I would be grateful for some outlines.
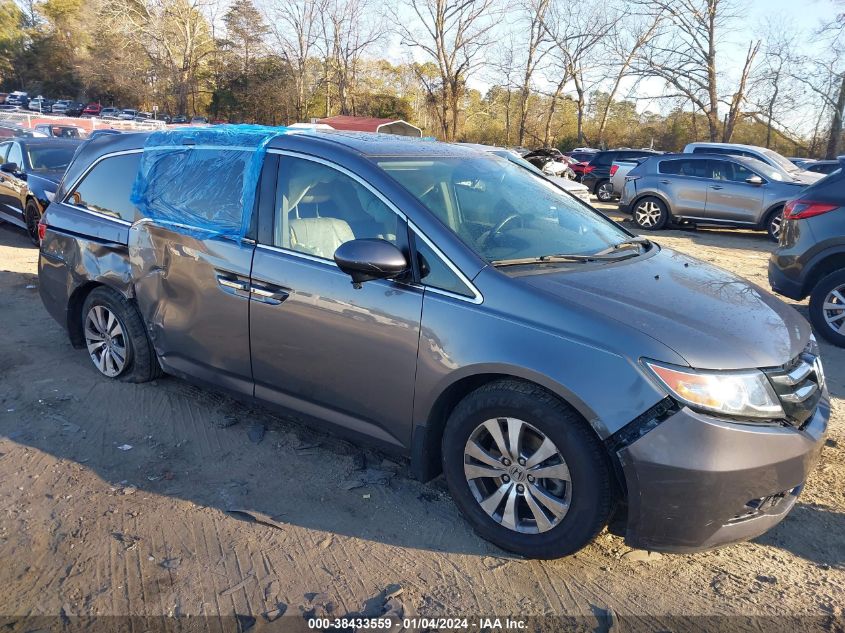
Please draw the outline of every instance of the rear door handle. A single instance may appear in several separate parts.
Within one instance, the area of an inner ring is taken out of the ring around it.
[[[283,288],[277,286],[253,283],[250,289],[250,293],[253,299],[271,305],[278,305],[285,301],[289,296],[290,292]]]
[[[709,187],[714,190],[719,190],[723,189],[723,186],[716,185],[712,185],[714,186]]]
[[[224,292],[238,296],[247,297],[249,296],[249,282],[238,278],[232,274],[218,273],[217,276],[217,283]]]
[[[668,179],[664,179],[659,181],[662,184],[670,184],[670,181]]]

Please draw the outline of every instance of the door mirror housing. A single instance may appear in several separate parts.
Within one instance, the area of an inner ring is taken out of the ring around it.
[[[759,175],[755,175],[748,177],[745,181],[746,183],[757,186],[763,185],[764,183],[763,179]]]
[[[17,163],[11,162],[3,163],[0,167],[0,171],[5,173],[14,174],[18,172],[19,167]]]
[[[393,244],[383,239],[371,238],[363,238],[349,241],[339,246],[334,253],[334,261],[341,270],[351,276],[353,285],[358,289],[363,282],[379,279],[393,279],[400,276],[408,270],[409,264],[404,254]]]

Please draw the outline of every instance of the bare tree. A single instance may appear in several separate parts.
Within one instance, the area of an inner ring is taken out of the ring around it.
[[[572,12],[570,4],[562,0],[556,0],[550,6],[543,24],[553,44],[554,48],[552,55],[556,63],[554,67],[559,73],[559,79],[551,96],[551,102],[546,122],[544,143],[548,144],[551,140],[550,135],[551,122],[556,110],[556,106],[566,84],[572,81],[576,95],[577,117],[577,134],[579,144],[584,142],[584,122],[587,98],[591,83],[591,73],[603,64],[603,60],[598,59],[599,45],[622,17],[608,8],[606,4],[600,0],[580,3],[578,11]]]
[[[632,66],[639,52],[653,37],[662,23],[663,17],[663,12],[659,10],[651,14],[627,16],[615,23],[614,27],[607,35],[607,56],[618,59],[608,97],[601,112],[596,140],[600,146],[605,142],[604,136],[610,111],[615,97],[621,86],[624,79],[632,74]]]
[[[534,74],[550,50],[549,44],[550,40],[545,22],[551,0],[527,0],[523,5],[524,17],[528,27],[528,38],[519,96],[518,131],[518,145],[523,145],[525,141],[529,102],[532,91]]]
[[[684,96],[707,117],[710,141],[718,140],[720,127],[719,108],[721,102],[727,105],[728,109],[721,140],[729,142],[746,98],[747,82],[760,46],[760,41],[750,42],[736,88],[723,97],[718,84],[717,50],[722,32],[728,28],[735,17],[731,0],[633,0],[642,12],[652,16],[662,14],[664,18],[663,25],[643,47],[638,57],[637,72],[644,76],[654,76],[663,80],[676,91],[667,97]]]
[[[327,104],[329,99],[330,89],[334,87],[337,95],[340,114],[355,114],[355,89],[357,76],[362,57],[378,42],[383,38],[385,32],[383,21],[375,12],[371,0],[327,0],[321,20],[321,43],[327,71],[326,76]]]
[[[267,19],[274,40],[279,49],[279,53],[289,66],[295,85],[295,114],[298,121],[303,122],[307,120],[309,113],[309,106],[312,88],[309,84],[309,62],[317,51],[317,45],[321,30],[321,16],[325,8],[325,0],[270,0],[266,10]]]
[[[214,43],[209,23],[203,13],[204,5],[201,0],[117,0],[106,6],[107,28],[133,42],[138,42],[151,63],[154,73],[150,80],[160,82],[165,79],[166,86],[162,93],[174,92],[176,96],[176,112],[189,112],[189,97],[196,97],[200,72],[214,52]],[[195,103],[191,103],[192,111],[196,111]]]
[[[393,9],[393,20],[404,45],[418,48],[434,61],[437,67],[439,83],[435,85],[420,74],[431,100],[435,103],[438,120],[445,140],[452,141],[458,136],[460,121],[460,106],[468,76],[483,63],[481,54],[490,43],[489,35],[495,24],[493,17],[495,0],[411,0],[407,6],[414,19],[410,25],[406,18]]]

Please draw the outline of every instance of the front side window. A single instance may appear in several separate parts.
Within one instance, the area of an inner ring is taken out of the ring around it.
[[[6,162],[11,163],[15,163],[19,169],[24,169],[23,160],[23,155],[21,151],[20,146],[16,143],[11,143],[7,157]]]
[[[735,163],[731,161],[711,161],[714,163],[713,172],[714,179],[724,180],[734,182],[740,182],[744,183],[750,177],[758,175],[740,163]]]
[[[98,213],[130,222],[135,221],[137,209],[130,201],[130,196],[137,172],[141,153],[132,153],[107,158],[97,163],[70,195],[68,200],[71,204]]]
[[[357,180],[329,166],[302,158],[283,156],[280,162],[274,230],[274,246],[300,252],[323,259],[331,260],[337,247],[350,240],[364,238],[377,238],[386,240],[402,248],[407,241],[404,221],[373,193]]]
[[[558,255],[595,254],[632,238],[623,230],[551,183],[528,170],[499,157],[488,156],[379,159],[378,165],[403,186],[482,258],[495,263],[507,261]]]
[[[459,277],[429,245],[422,238],[416,237],[415,243],[420,273],[420,280],[423,285],[465,296],[472,297],[473,293]]]

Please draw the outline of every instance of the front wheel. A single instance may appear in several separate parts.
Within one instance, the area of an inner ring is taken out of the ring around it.
[[[595,194],[598,200],[602,202],[610,202],[613,197],[613,187],[610,181],[604,180],[597,185],[595,189]]]
[[[810,295],[809,308],[810,319],[815,331],[831,343],[840,347],[845,347],[845,270],[840,270],[827,275],[818,282]]]
[[[451,494],[466,519],[480,536],[506,550],[531,558],[552,559],[572,554],[591,542],[607,523],[612,507],[611,481],[608,461],[600,442],[582,418],[565,404],[547,392],[531,384],[509,380],[491,383],[480,388],[463,399],[449,417],[442,441],[443,468]]]
[[[667,224],[669,217],[669,213],[667,207],[660,199],[653,197],[646,197],[637,202],[634,208],[632,215],[634,222],[639,228],[649,230],[660,230]]]

